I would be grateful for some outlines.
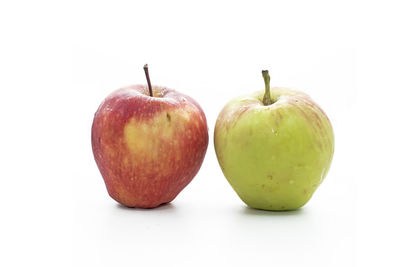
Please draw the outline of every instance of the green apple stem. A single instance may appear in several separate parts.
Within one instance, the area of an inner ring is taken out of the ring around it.
[[[263,104],[266,105],[271,105],[272,103],[271,97],[270,94],[270,78],[268,70],[262,70],[262,74],[264,79],[265,85],[265,93],[263,99]]]
[[[153,97],[152,87],[151,84],[149,74],[148,68],[148,64],[145,64],[143,68],[144,68],[145,73],[148,86],[150,96]]]

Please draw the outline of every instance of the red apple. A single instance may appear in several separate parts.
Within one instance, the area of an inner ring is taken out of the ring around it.
[[[134,85],[117,90],[109,95],[100,106],[95,114],[92,126],[92,147],[95,160],[105,182],[106,187],[110,196],[121,204],[130,207],[153,208],[165,203],[171,202],[194,177],[200,168],[208,146],[208,130],[205,115],[198,103],[191,98],[174,90],[159,86],[152,86],[148,77],[147,66],[145,66],[146,76],[148,80],[148,86],[142,85]]]

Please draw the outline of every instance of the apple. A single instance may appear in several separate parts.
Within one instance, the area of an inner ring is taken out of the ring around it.
[[[304,93],[284,88],[270,88],[270,79],[268,71],[262,71],[265,83],[265,92],[261,91],[235,98],[228,103],[220,113],[216,122],[214,134],[214,142],[216,154],[221,168],[226,178],[241,199],[250,207],[265,210],[292,210],[302,207],[310,199],[317,188],[323,181],[330,167],[334,151],[334,138],[332,126],[326,114],[309,96]]]
[[[119,203],[128,207],[153,208],[165,203],[171,202],[191,181],[200,169],[208,146],[208,131],[205,114],[198,103],[190,97],[168,88],[160,86],[151,86],[147,65],[144,67],[148,85],[135,85],[122,88],[111,93],[101,104],[95,114],[92,126],[91,138],[94,157],[110,196]]]

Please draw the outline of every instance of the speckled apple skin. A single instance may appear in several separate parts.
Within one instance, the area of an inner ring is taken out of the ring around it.
[[[215,150],[219,163],[226,178],[242,200],[249,206],[257,209],[270,210],[292,210],[301,207],[308,202],[317,188],[323,181],[330,167],[334,151],[334,138],[332,126],[324,111],[305,93],[284,88],[271,88],[271,97],[274,103],[266,106],[262,102],[264,92],[260,91],[250,95],[238,97],[230,101],[220,113],[215,126],[214,137]]]
[[[205,115],[198,103],[189,97],[166,87],[153,86],[153,97],[149,97],[147,85],[134,85],[117,90],[109,95],[98,108],[93,120],[91,140],[94,157],[105,183],[109,195],[119,203],[128,207],[153,208],[161,204],[170,202],[190,183],[201,167],[208,145],[208,129]]]

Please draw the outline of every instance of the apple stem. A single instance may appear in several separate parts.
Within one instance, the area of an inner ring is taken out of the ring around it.
[[[263,99],[263,104],[266,105],[271,105],[272,103],[271,97],[270,94],[270,78],[268,70],[262,70],[262,75],[264,79],[265,85],[265,93]]]
[[[152,87],[151,84],[149,74],[148,68],[148,64],[145,64],[143,68],[144,68],[144,70],[146,77],[147,82],[150,96],[153,97]]]

